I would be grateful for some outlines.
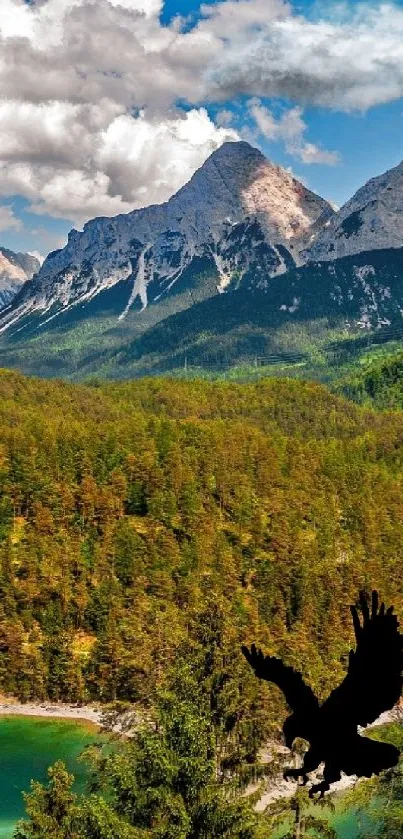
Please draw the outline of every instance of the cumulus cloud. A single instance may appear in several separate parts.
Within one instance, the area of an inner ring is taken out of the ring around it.
[[[307,126],[302,117],[302,108],[297,106],[283,112],[279,119],[275,118],[270,110],[261,103],[259,99],[255,98],[249,101],[248,106],[249,112],[256,124],[261,134],[270,140],[284,142],[286,150],[292,155],[306,164],[318,164],[335,165],[341,160],[337,152],[324,149],[306,140],[305,135]]]
[[[131,8],[115,5],[108,0],[48,0],[39,7],[26,7],[26,15],[32,17],[30,31],[25,26],[26,35],[5,36],[3,25],[3,5],[0,6],[0,84],[2,97],[36,103],[54,100],[76,104],[94,104],[108,100],[126,110],[146,106],[155,108],[171,106],[177,97],[188,98],[192,92],[196,98],[200,91],[200,67],[212,58],[210,40],[200,35],[191,34],[183,36],[173,28],[161,26],[158,19]],[[5,0],[12,5],[18,5],[18,0]],[[181,61],[182,73],[177,71]]]
[[[211,4],[202,4],[200,9],[202,18],[197,30],[213,34],[218,38],[226,42],[255,33],[261,28],[267,26],[269,22],[286,18],[291,14],[291,4],[286,0],[222,0],[222,2]]]
[[[45,259],[44,255],[42,255],[39,251],[35,250],[30,250],[32,251],[28,251],[28,254],[34,257],[39,261],[40,265],[42,265]]]
[[[13,210],[11,206],[0,205],[0,231],[13,230],[20,230],[22,227],[22,222],[15,215]]]
[[[32,104],[14,103],[0,105],[0,194],[21,194],[30,199],[32,212],[70,218],[79,224],[96,215],[113,215],[166,199],[190,178],[193,173],[223,141],[238,138],[234,130],[215,127],[204,108],[164,118],[160,114],[154,120],[142,111],[136,116],[121,114],[114,117],[96,106],[79,106],[66,103]]]
[[[182,33],[177,24],[163,27],[159,20],[161,0],[37,0],[29,5],[22,0],[0,0],[0,195],[20,194],[28,198],[33,211],[67,218],[78,224],[95,215],[125,212],[148,203],[164,201],[187,180],[215,148],[226,140],[238,138],[234,130],[214,125],[204,108],[191,105],[203,99],[202,69],[216,53],[218,43],[213,33],[199,32]],[[188,102],[187,111],[176,107],[178,98]]]
[[[395,4],[385,3],[375,6],[361,3],[349,14],[344,3],[340,20],[308,21],[301,16],[291,15],[262,25],[254,38],[244,38],[241,31],[237,39],[227,45],[206,72],[217,98],[225,99],[239,93],[268,97],[283,97],[302,104],[309,103],[346,111],[359,110],[364,111],[373,106],[395,100],[403,95],[403,9]]]

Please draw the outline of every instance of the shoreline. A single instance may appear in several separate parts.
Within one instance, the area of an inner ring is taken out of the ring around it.
[[[262,811],[268,806],[281,799],[286,799],[291,797],[295,794],[296,786],[296,782],[292,780],[285,780],[280,773],[273,781],[271,787],[264,790],[256,806],[256,811]],[[401,706],[399,705],[383,713],[372,723],[364,728],[358,727],[358,732],[362,734],[369,730],[385,724],[390,724],[394,722],[401,722]],[[338,794],[344,792],[363,779],[353,775],[347,775],[343,772],[341,779],[331,785],[331,789],[324,796],[334,793]],[[311,781],[316,783],[321,780],[321,774],[318,770],[314,773],[311,773]],[[280,747],[277,751],[283,751],[284,747]]]
[[[5,697],[0,695],[0,717],[16,716],[60,720],[71,720],[80,723],[88,723],[102,729],[102,718],[104,710],[100,706],[84,705],[80,706],[66,703],[34,702],[22,703],[12,697]],[[256,811],[261,811],[271,804],[280,799],[286,799],[294,795],[296,787],[295,781],[290,780],[286,781],[280,775],[271,779],[270,788],[264,790],[256,806]],[[399,720],[399,705],[389,711],[385,712],[367,728],[368,729]],[[356,783],[358,779],[355,775],[349,776],[343,774],[341,780],[333,784],[330,792],[337,793],[342,793]],[[276,750],[280,752],[285,748],[276,744]],[[318,780],[319,775],[313,774],[312,780]],[[365,729],[359,729],[360,733],[364,733]]]
[[[25,703],[18,702],[12,698],[8,698],[2,697],[0,701],[0,716],[12,716],[37,717],[47,719],[57,719],[72,720],[90,723],[100,727],[103,713],[100,709],[95,706],[87,705],[80,706],[64,703],[38,702],[33,701]]]

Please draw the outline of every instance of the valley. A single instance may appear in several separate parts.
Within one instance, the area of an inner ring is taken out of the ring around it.
[[[260,823],[248,798],[236,801],[253,776],[270,783],[257,755],[262,744],[278,737],[286,706],[278,689],[262,685],[246,669],[239,651],[241,643],[252,638],[299,669],[322,699],[342,679],[353,640],[348,608],[359,587],[376,585],[400,613],[403,608],[400,563],[402,505],[401,444],[401,413],[383,413],[354,405],[318,384],[272,378],[247,384],[150,378],[126,382],[78,384],[28,377],[14,371],[2,371],[0,377],[1,449],[0,566],[2,666],[0,688],[24,701],[130,703],[161,722],[130,742],[117,744],[121,756],[115,766],[113,753],[93,754],[101,791],[97,798],[72,799],[89,824],[106,817],[120,836],[137,825],[148,831],[147,806],[130,814],[123,804],[127,761],[133,769],[133,800],[158,793],[158,817],[163,823],[181,761],[193,761],[194,769],[185,784],[199,784],[189,800],[186,786],[177,801],[183,819],[198,819],[206,794],[211,795],[215,820],[225,803],[226,818],[235,819],[239,836],[247,823],[252,836],[267,835],[268,823]],[[220,784],[217,788],[210,751],[210,738],[219,743]],[[161,748],[170,770],[161,778],[154,763]],[[150,767],[152,782],[142,774],[146,754],[153,755]],[[225,792],[230,780],[239,791],[230,805]],[[57,788],[69,795],[62,773]],[[108,786],[110,777],[117,778],[113,793]]]
[[[224,821],[233,836],[251,839],[289,835],[288,829],[352,839],[356,815],[379,822],[384,780],[364,783],[332,812],[311,806],[303,791],[271,803],[264,815],[255,810],[254,783],[269,791],[277,784],[282,762],[267,764],[260,759],[266,743],[278,742],[286,705],[277,688],[263,687],[245,670],[238,650],[251,637],[303,673],[322,700],[344,675],[353,638],[342,605],[354,601],[360,588],[377,588],[403,610],[400,564],[402,505],[401,459],[403,248],[390,232],[400,211],[401,166],[372,181],[338,212],[244,142],[224,144],[169,202],[110,219],[96,219],[70,234],[67,247],[52,254],[0,312],[0,410],[3,432],[0,450],[0,643],[3,651],[0,688],[34,713],[39,705],[77,705],[108,707],[114,740],[90,753],[96,795],[82,795],[60,763],[49,778],[51,801],[62,802],[67,835],[82,838],[117,834],[122,839],[144,839],[166,823],[202,825],[212,837]],[[28,820],[15,839],[31,839],[29,824],[56,825],[46,797],[46,778],[39,768],[39,782],[25,804]],[[149,722],[134,738],[116,738],[116,726],[126,705]],[[381,222],[371,240],[379,200]],[[180,767],[191,762],[192,772],[182,779]],[[157,765],[160,752],[166,768],[161,776]]]
[[[320,2],[316,0],[0,0],[0,839],[401,839],[403,820],[403,153],[403,0]]]

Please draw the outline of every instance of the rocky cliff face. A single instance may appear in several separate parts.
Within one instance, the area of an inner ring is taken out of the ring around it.
[[[328,221],[302,256],[303,261],[330,261],[370,251],[401,248],[403,244],[403,162],[398,166],[369,181]]]
[[[5,248],[0,248],[0,308],[10,303],[26,281],[31,279],[40,267],[40,263],[34,256],[24,253],[17,253]]]
[[[83,232],[71,231],[66,248],[49,255],[30,287],[26,287],[2,316],[0,328],[4,330],[21,318],[34,313],[45,321],[75,307],[84,307],[98,295],[119,285],[120,319],[124,319],[131,309],[143,309],[187,284],[203,284],[205,275],[215,278],[214,293],[245,281],[265,287],[270,277],[286,271],[309,241],[315,229],[332,216],[333,211],[328,203],[310,191],[283,169],[268,162],[259,151],[244,142],[225,144],[211,156],[186,185],[167,202],[113,218],[98,218],[86,224]],[[211,282],[206,290],[207,297],[212,293]]]

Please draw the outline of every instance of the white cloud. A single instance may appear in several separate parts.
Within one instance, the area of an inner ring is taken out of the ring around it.
[[[334,166],[340,162],[341,158],[339,153],[335,151],[329,151],[305,140],[301,145],[290,146],[290,150],[292,154],[306,164],[322,164]]]
[[[36,258],[39,262],[42,265],[45,259],[45,256],[40,253],[40,252],[36,250],[32,250],[27,252],[29,253],[28,254]]]
[[[215,127],[204,108],[178,113],[164,119],[160,115],[153,120],[143,111],[134,117],[128,114],[98,118],[104,113],[93,106],[80,106],[67,103],[54,103],[35,105],[24,103],[0,104],[0,146],[3,161],[0,165],[0,194],[22,194],[30,199],[32,212],[70,218],[79,224],[96,215],[113,215],[152,203],[162,202],[186,182],[212,151],[228,139],[236,139],[236,133],[229,129]]]
[[[228,109],[222,109],[217,112],[215,119],[217,125],[222,127],[225,126],[230,126],[234,121],[234,113]]]
[[[203,19],[198,27],[200,31],[212,33],[218,38],[225,41],[238,39],[239,35],[243,36],[252,34],[262,27],[266,27],[269,22],[286,18],[291,14],[291,7],[287,0],[224,0],[220,3],[201,4],[201,12]]]
[[[16,217],[13,210],[11,206],[0,205],[0,231],[4,231],[13,229],[15,230],[19,230],[22,228],[22,224],[21,220]]]
[[[190,102],[202,99],[202,70],[217,51],[218,42],[212,34],[198,31],[182,34],[176,26],[164,27],[159,22],[160,0],[43,0],[28,7],[22,0],[0,0],[0,195],[21,194],[29,199],[33,211],[68,218],[79,224],[92,216],[125,212],[150,202],[162,202],[178,189],[222,142],[237,136],[233,130],[215,126],[203,108],[190,106],[188,113],[175,107],[178,97]]]
[[[326,19],[311,21],[295,14],[263,24],[253,38],[244,36],[240,30],[238,37],[225,46],[214,63],[207,68],[206,74],[217,98],[224,99],[241,93],[259,96],[287,98],[301,104],[311,103],[345,111],[364,111],[373,106],[395,100],[403,95],[403,8],[393,3],[368,4],[360,3],[351,5],[331,6],[334,17],[340,11],[339,19]]]
[[[276,119],[268,108],[262,105],[259,99],[251,99],[248,104],[249,111],[255,122],[261,134],[270,140],[284,142],[286,150],[295,157],[306,164],[316,164],[336,165],[341,159],[337,152],[324,149],[306,140],[305,135],[307,126],[302,117],[303,109],[297,106],[283,112],[279,119]]]
[[[114,120],[102,136],[102,143],[98,156],[100,166],[110,179],[112,190],[120,195],[131,204],[136,206],[153,203],[167,197],[186,182],[193,173],[224,140],[237,138],[236,132],[230,129],[215,127],[205,109],[194,109],[184,114],[162,120],[160,116],[157,120],[148,119],[145,111],[141,112],[136,120],[125,114]]]

